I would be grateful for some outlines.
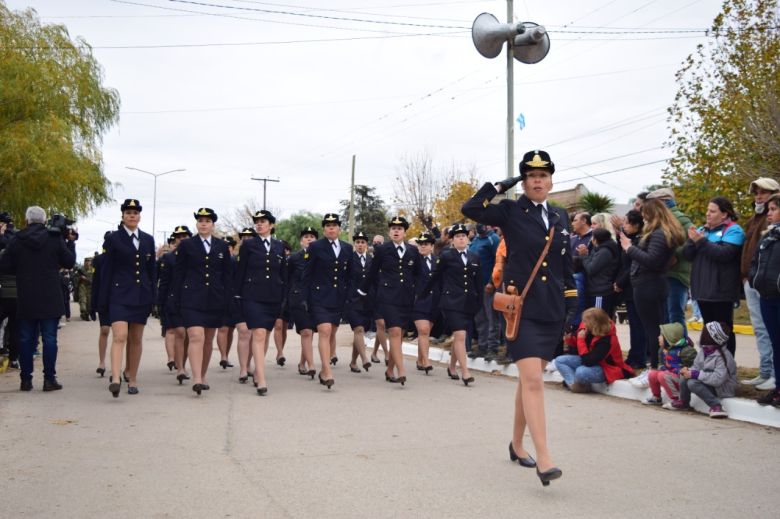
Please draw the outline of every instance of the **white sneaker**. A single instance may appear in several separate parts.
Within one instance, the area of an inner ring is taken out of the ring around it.
[[[544,369],[545,372],[550,373],[557,371],[557,368],[555,364],[555,360],[554,359],[548,363],[547,364]]]
[[[636,377],[629,379],[629,381],[634,387],[641,388],[648,388],[649,386],[648,376],[649,370],[645,370],[643,373]]]
[[[752,385],[756,386],[763,383],[767,381],[768,379],[759,375],[751,379],[745,379],[741,380],[741,384],[748,385]]]
[[[775,389],[776,385],[776,381],[774,377],[770,377],[770,378],[754,387],[758,390],[771,390]]]

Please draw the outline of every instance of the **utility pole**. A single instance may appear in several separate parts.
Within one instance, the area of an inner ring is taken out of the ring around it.
[[[266,194],[267,182],[280,182],[280,179],[260,178],[251,177],[251,180],[258,181],[262,181],[263,183],[263,205],[262,209],[265,210],[266,208]]]
[[[348,217],[349,239],[352,243],[352,236],[354,236],[355,230],[355,209],[354,205],[355,193],[355,173],[356,155],[352,156],[351,180],[350,197],[350,201]]]
[[[512,42],[509,40],[507,54],[507,120],[506,124],[507,136],[507,174],[506,178],[510,179],[513,178],[515,172],[514,159],[514,82],[513,78],[514,74],[513,68],[514,58],[512,51]],[[507,0],[507,24],[513,24],[513,0]],[[514,198],[514,188],[513,186],[511,194],[506,195],[511,198]]]

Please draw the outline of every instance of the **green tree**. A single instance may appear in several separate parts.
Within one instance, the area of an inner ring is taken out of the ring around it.
[[[715,195],[730,197],[740,213],[751,211],[751,199],[747,192],[750,181],[762,174],[780,178],[780,148],[777,144],[778,135],[777,100],[780,96],[780,36],[777,0],[726,0],[709,33],[710,41],[700,45],[686,60],[676,76],[679,89],[669,113],[670,136],[666,145],[671,148],[673,157],[664,173],[664,180],[675,190],[677,202],[696,221],[702,221],[708,200]],[[757,143],[757,135],[766,140]]]
[[[294,252],[300,249],[300,231],[306,227],[310,226],[317,230],[321,239],[322,235],[321,228],[322,218],[321,214],[304,211],[293,214],[288,218],[276,220],[274,237],[288,242]]]
[[[88,44],[81,38],[72,41],[63,25],[42,25],[34,9],[14,13],[0,1],[0,197],[0,205],[21,222],[26,206],[39,205],[52,212],[61,212],[74,216],[86,214],[95,207],[110,200],[110,184],[103,173],[103,161],[100,149],[103,134],[118,120],[120,100],[117,92],[102,85],[103,73]]]
[[[609,213],[613,207],[615,202],[613,198],[609,196],[595,192],[588,192],[581,197],[578,204],[580,209],[593,215],[599,213]]]
[[[383,201],[376,193],[375,188],[364,185],[355,185],[355,231],[362,231],[367,234],[370,238],[377,234],[386,234],[388,217],[387,212],[387,207]],[[341,218],[344,223],[343,227],[346,231],[349,218],[349,200],[343,200],[340,202],[341,210]]]

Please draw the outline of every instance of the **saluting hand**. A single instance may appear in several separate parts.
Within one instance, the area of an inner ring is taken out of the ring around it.
[[[495,183],[496,188],[499,194],[506,192],[514,186],[521,180],[519,176],[518,177],[514,177],[503,180]]]

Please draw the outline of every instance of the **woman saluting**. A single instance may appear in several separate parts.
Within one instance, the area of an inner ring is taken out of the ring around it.
[[[542,370],[553,354],[567,320],[575,310],[577,301],[569,245],[568,218],[564,210],[547,204],[547,196],[552,187],[552,178],[555,168],[547,152],[535,150],[525,154],[520,165],[520,176],[493,184],[487,183],[462,207],[462,214],[478,222],[502,227],[507,248],[507,258],[504,274],[504,284],[515,286],[518,293],[522,292],[538,262],[539,271],[532,280],[525,301],[516,339],[507,343],[508,354],[516,365],[519,373],[515,405],[513,436],[509,446],[510,458],[527,467],[536,467],[537,475],[545,487],[552,480],[561,477],[562,471],[554,465],[547,444],[543,391]],[[491,204],[491,199],[515,185],[520,180],[525,193],[517,201],[506,199],[497,204]],[[530,456],[523,446],[523,436],[527,425],[536,450],[537,462]],[[548,242],[551,246],[542,257]]]

